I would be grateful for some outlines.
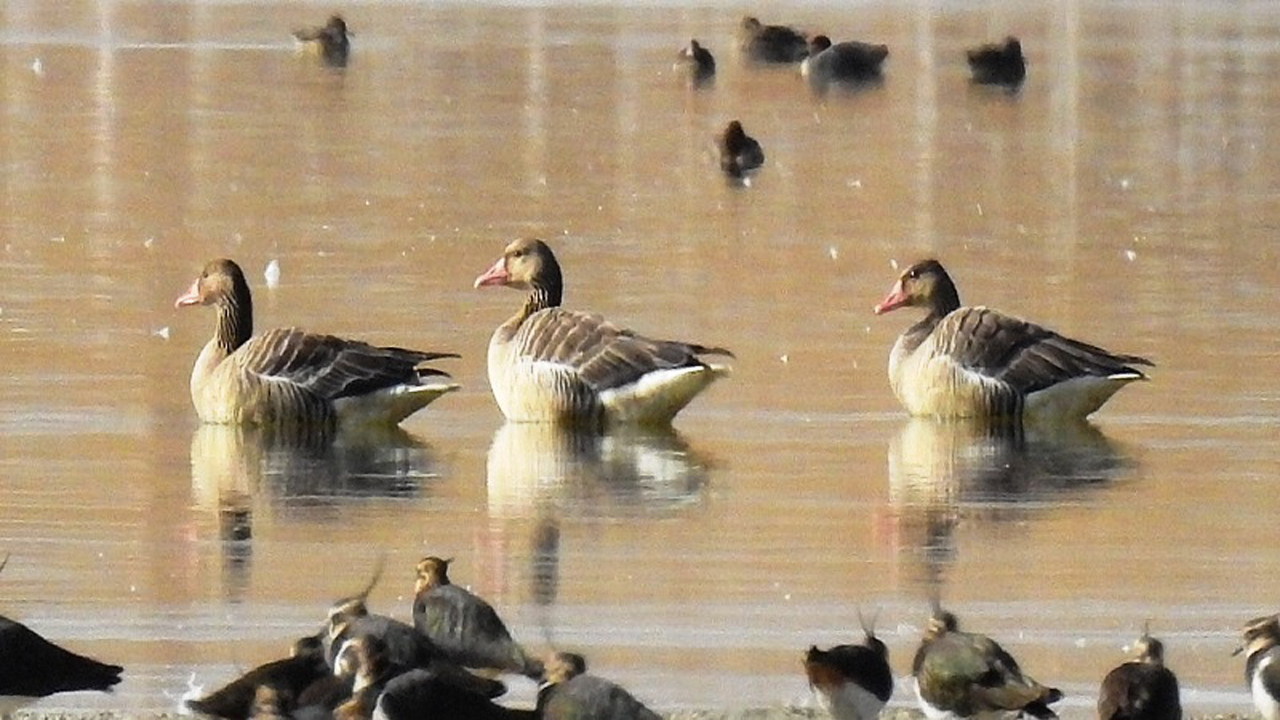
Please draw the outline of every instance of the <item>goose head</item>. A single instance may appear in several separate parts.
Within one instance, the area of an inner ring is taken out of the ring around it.
[[[487,270],[475,279],[474,287],[505,286],[525,290],[549,284],[553,282],[558,285],[561,277],[560,268],[550,248],[544,241],[534,238],[522,238],[511,242],[505,249],[501,257]]]
[[[887,296],[872,309],[876,315],[883,314],[902,307],[920,307],[929,309],[931,314],[942,316],[960,306],[958,294],[952,281],[939,261],[932,259],[927,259],[913,264],[902,273]]]
[[[474,287],[505,286],[530,291],[521,318],[543,308],[559,306],[562,298],[563,286],[561,271],[557,261],[549,246],[540,239],[524,238],[510,242],[499,259],[475,280]]]
[[[208,262],[187,291],[175,301],[175,307],[185,307],[197,305],[218,305],[250,298],[250,292],[242,270],[234,261],[227,259],[219,259]]]

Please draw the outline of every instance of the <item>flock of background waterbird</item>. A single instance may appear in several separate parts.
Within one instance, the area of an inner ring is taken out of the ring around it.
[[[371,612],[365,602],[382,569],[361,593],[333,604],[319,632],[295,641],[290,656],[261,665],[207,696],[186,701],[192,711],[225,718],[659,718],[615,683],[589,674],[584,657],[563,651],[538,659],[514,640],[492,606],[448,579],[449,561],[430,556],[418,563],[411,625]],[[474,285],[513,287],[528,293],[519,311],[495,330],[488,348],[488,376],[496,403],[508,421],[557,423],[599,429],[622,424],[665,424],[729,367],[705,358],[733,356],[726,348],[648,338],[591,314],[562,308],[563,275],[551,248],[539,239],[514,240]],[[1034,417],[1082,420],[1126,384],[1146,377],[1136,366],[1152,364],[1139,356],[1115,354],[990,308],[962,306],[954,283],[937,260],[922,260],[903,271],[874,313],[914,306],[926,315],[900,335],[889,356],[892,391],[913,416],[1019,422]],[[302,428],[397,423],[458,386],[428,364],[457,354],[385,347],[285,327],[254,335],[251,292],[241,269],[234,261],[212,260],[175,305],[210,305],[217,311],[214,334],[197,358],[189,383],[196,413],[203,422]],[[960,630],[955,616],[936,605],[911,665],[912,685],[921,710],[933,718],[1008,712],[1050,718],[1061,693],[1024,675],[1011,655],[989,637]],[[72,690],[111,690],[124,669],[66,651],[16,621],[0,617],[0,711],[7,712],[20,702]],[[866,622],[862,644],[809,649],[802,662],[810,683],[835,718],[858,720],[877,717],[896,685],[886,648]],[[877,79],[889,48],[860,42],[836,42],[746,17],[740,27],[739,50],[753,62],[800,63],[803,75],[825,81],[863,82]],[[1129,660],[1105,675],[1097,709],[1102,718],[1164,719],[1181,717],[1177,679],[1163,664],[1163,645],[1144,631]],[[1258,710],[1269,720],[1280,719],[1280,615],[1251,620],[1243,630],[1249,684]],[[1026,75],[1017,39],[969,51],[975,81],[1017,87]],[[761,147],[733,120],[719,137],[722,170],[738,179],[764,163]],[[326,26],[296,33],[332,65],[345,65],[350,48],[346,23],[335,15]],[[541,681],[535,709],[513,709],[493,701],[506,690],[501,682],[471,671],[517,673]],[[695,84],[714,78],[716,61],[696,39],[680,54]]]
[[[888,46],[853,40],[835,43],[825,34],[807,35],[789,26],[765,24],[754,17],[745,17],[738,27],[737,50],[746,62],[767,65],[798,65],[800,73],[814,89],[822,91],[834,85],[857,86],[879,82],[882,78],[882,66],[889,54]],[[1015,91],[1025,79],[1026,65],[1019,40],[1011,36],[999,43],[981,45],[966,52],[974,83],[1001,86]],[[738,119],[729,122],[716,138],[721,170],[731,179],[744,181],[764,164],[765,156],[759,142],[747,135]],[[345,68],[350,56],[350,32],[341,15],[333,15],[326,25],[297,31],[295,37],[313,50],[329,65]],[[687,47],[680,51],[676,66],[695,88],[709,87],[715,79],[717,66],[712,51],[696,39],[692,39]]]

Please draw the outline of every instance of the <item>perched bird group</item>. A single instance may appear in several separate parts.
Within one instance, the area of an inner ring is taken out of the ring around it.
[[[732,355],[726,348],[645,337],[591,314],[562,309],[563,272],[545,241],[522,238],[509,244],[500,257],[473,281],[476,287],[508,286],[528,293],[518,312],[495,329],[488,346],[488,376],[495,401],[509,422],[550,422],[588,429],[627,424],[664,425],[730,367],[706,358]],[[927,315],[900,335],[889,356],[889,380],[894,393],[912,416],[1016,420],[1045,417],[1079,420],[1096,410],[1121,387],[1147,377],[1136,367],[1153,364],[1143,357],[1113,353],[986,307],[962,307],[953,281],[938,260],[924,260],[906,269],[874,312],[879,315],[903,307],[921,308]],[[214,334],[197,359],[191,375],[191,395],[197,414],[203,422],[276,426],[344,426],[350,424],[394,424],[459,386],[445,380],[447,373],[426,364],[455,354],[384,347],[286,327],[253,336],[252,299],[241,268],[232,260],[211,261],[176,306],[209,305],[217,310]],[[752,155],[749,145],[739,155]]]
[[[888,45],[855,41],[833,42],[825,33],[808,37],[799,30],[785,25],[765,24],[755,17],[746,15],[737,28],[737,49],[742,58],[751,63],[770,65],[799,64],[799,71],[816,91],[824,91],[835,82],[858,85],[879,81],[882,77],[882,67],[889,54]],[[1010,35],[1002,44],[983,45],[966,52],[974,83],[1018,88],[1025,78],[1025,63],[1019,41]],[[732,120],[718,135],[717,142],[721,169],[729,178],[740,181],[763,164],[764,154],[758,142],[745,133],[740,120]],[[696,88],[709,86],[716,72],[716,63],[711,51],[696,39],[692,39],[687,47],[681,50],[676,66],[687,72],[690,85]]]
[[[497,328],[489,345],[489,378],[497,404],[509,420],[519,422],[544,421],[595,428],[621,423],[666,424],[712,381],[729,373],[729,367],[704,361],[702,355],[732,355],[723,348],[646,338],[590,314],[561,309],[562,272],[549,246],[541,240],[527,239],[512,242],[496,263],[475,280],[476,287],[504,285],[529,291],[520,312]],[[456,354],[385,347],[285,327],[254,336],[251,295],[240,266],[229,259],[212,260],[175,306],[212,305],[217,311],[214,334],[197,359],[191,375],[191,395],[197,414],[203,422],[268,426],[306,426],[393,425],[459,386],[443,380],[448,374],[425,364]]]
[[[186,701],[188,708],[203,715],[232,719],[288,718],[318,720],[407,720],[430,717],[458,720],[544,719],[549,720],[656,720],[659,716],[618,685],[587,673],[584,657],[568,652],[552,652],[543,662],[530,655],[515,640],[490,604],[448,580],[449,561],[431,555],[418,563],[413,606],[413,626],[369,611],[366,601],[381,572],[359,594],[334,602],[320,631],[295,642],[291,656],[260,665],[203,697]],[[493,700],[506,692],[505,684],[477,672],[518,672],[540,681],[537,705],[532,709],[507,707]]]
[[[911,682],[918,706],[928,719],[961,718],[1007,714],[1027,715],[1045,720],[1058,717],[1050,707],[1064,696],[1058,689],[1045,686],[1024,673],[1013,656],[988,636],[959,630],[957,616],[936,606],[912,661]],[[887,649],[864,622],[864,641],[857,645],[839,645],[824,651],[812,646],[802,661],[811,685],[835,720],[874,720],[891,697],[894,685]],[[1133,647],[1132,658],[1112,669],[1101,682],[1097,706],[1099,720],[1181,720],[1181,709],[1177,677],[1163,663],[1163,645],[1145,630]],[[1274,616],[1250,624],[1280,629]],[[1258,707],[1267,716],[1260,701]]]

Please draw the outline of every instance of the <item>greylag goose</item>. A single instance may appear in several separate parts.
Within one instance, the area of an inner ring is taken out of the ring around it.
[[[987,44],[967,51],[967,58],[975,83],[1011,86],[1016,86],[1023,82],[1026,73],[1025,62],[1020,43],[1017,38],[1009,36],[1000,44]]]
[[[342,67],[347,64],[350,49],[349,32],[344,19],[336,14],[331,16],[325,26],[307,28],[294,31],[294,37],[307,48],[313,49],[326,64],[336,67]]]
[[[691,39],[689,45],[680,51],[678,59],[675,65],[676,70],[684,69],[689,75],[690,81],[695,87],[705,84],[714,77],[716,70],[716,64],[712,53],[695,39]]]
[[[495,330],[488,349],[488,375],[495,399],[506,418],[515,422],[548,421],[591,427],[621,423],[668,425],[677,413],[714,380],[730,372],[726,366],[704,363],[700,355],[733,355],[726,349],[672,341],[652,340],[606,322],[600,316],[561,309],[562,272],[550,248],[540,239],[518,239],[507,246],[502,256],[475,280],[474,287],[503,286],[530,290],[522,309]]]
[[[1150,636],[1146,628],[1134,646],[1131,659],[1114,668],[1105,676],[1100,689],[1097,708],[1099,720],[1181,720],[1182,714],[1178,682],[1174,673],[1163,664],[1163,642]]]
[[[873,627],[863,621],[864,641],[860,644],[836,645],[825,651],[811,645],[804,659],[804,667],[811,687],[819,692],[824,705],[835,720],[876,720],[891,696],[894,688],[894,679],[885,644],[875,636]]]
[[[740,180],[761,167],[766,159],[759,143],[753,138],[747,135],[738,119],[729,122],[717,138],[717,145],[721,169],[728,177]]]
[[[881,74],[881,67],[889,52],[887,45],[850,41],[833,44],[826,35],[817,35],[810,42],[810,55],[802,61],[800,70],[802,75],[815,81],[865,81],[877,79]]]
[[[808,43],[804,35],[789,27],[780,25],[765,25],[755,17],[747,16],[741,21],[738,31],[738,38],[740,50],[748,59],[763,63],[790,63],[802,61],[808,55]]]
[[[511,636],[506,626],[488,602],[465,589],[451,583],[448,574],[449,561],[431,555],[418,562],[413,615],[415,628],[430,640],[443,656],[465,667],[517,672],[538,680],[544,672],[542,663],[529,655]]]
[[[574,653],[556,652],[547,661],[546,681],[538,693],[537,706],[538,716],[543,720],[661,720],[661,716],[647,707],[622,687],[606,679],[587,674],[585,657]]]
[[[209,262],[187,292],[175,301],[175,307],[213,305],[218,312],[214,333],[195,362],[190,381],[191,396],[199,418],[207,423],[277,426],[394,425],[458,385],[428,380],[448,374],[422,365],[426,362],[458,355],[385,347],[282,327],[254,337],[251,293],[240,267],[231,260],[221,259]]]
[[[912,674],[918,703],[927,718],[933,719],[969,717],[994,713],[1013,712],[1046,720],[1058,717],[1048,706],[1063,697],[1058,689],[1044,686],[1022,673],[1015,659],[996,642],[985,635],[958,631],[956,616],[938,608],[930,620],[921,644],[913,660]]]
[[[937,260],[924,260],[904,271],[886,298],[873,309],[877,315],[902,307],[922,307],[928,315],[900,335],[889,356],[889,376],[894,393],[912,415],[945,418],[1035,418],[1080,419],[1095,411],[1124,385],[1147,377],[1132,365],[1153,365],[1147,358],[1113,354],[1101,348],[1065,337],[1043,327],[981,306],[962,307],[953,281]]]

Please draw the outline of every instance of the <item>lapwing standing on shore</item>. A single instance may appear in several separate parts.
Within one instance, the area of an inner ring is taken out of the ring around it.
[[[540,680],[543,672],[543,663],[531,656],[515,641],[495,610],[489,603],[465,589],[451,583],[448,574],[449,561],[431,555],[418,562],[413,613],[414,627],[435,646],[445,658],[469,668],[484,668],[518,673]]]
[[[453,679],[433,670],[416,669],[400,675],[389,681],[378,698],[374,716],[375,720],[420,720],[424,718],[448,718],[452,720],[537,720],[537,713],[532,710],[506,708],[485,697],[461,687]]]
[[[915,690],[922,711],[931,719],[970,717],[981,713],[1000,712],[1024,713],[1043,720],[1058,717],[1048,706],[1063,696],[1059,689],[1046,687],[1022,673],[1013,657],[994,641],[983,635],[959,631],[955,615],[936,607],[912,664]]]
[[[894,681],[885,644],[874,635],[874,619],[871,625],[861,622],[865,637],[861,644],[836,645],[825,651],[811,645],[804,659],[804,666],[811,688],[818,691],[825,707],[836,720],[871,720],[876,719],[893,693]]]
[[[1101,685],[1097,707],[1100,720],[1180,720],[1182,716],[1178,683],[1175,674],[1164,665],[1164,647],[1161,641],[1150,636],[1148,629],[1144,627],[1143,635],[1134,643],[1130,659],[1114,668],[1106,675]]]
[[[608,680],[586,673],[586,662],[582,655],[558,651],[547,659],[545,681],[538,692],[537,711],[540,720],[661,720],[661,716],[647,707],[622,687]]]
[[[1252,619],[1242,628],[1243,644],[1234,654],[1246,653],[1246,676],[1256,708],[1266,720],[1280,720],[1280,615],[1272,615]]]
[[[290,657],[273,661],[257,666],[223,686],[198,699],[187,700],[186,704],[189,709],[207,715],[224,718],[240,718],[260,714],[254,707],[273,703],[278,706],[290,704],[315,682],[330,676],[330,671],[318,636],[308,636],[295,641]],[[259,693],[260,688],[269,688],[271,693]]]

